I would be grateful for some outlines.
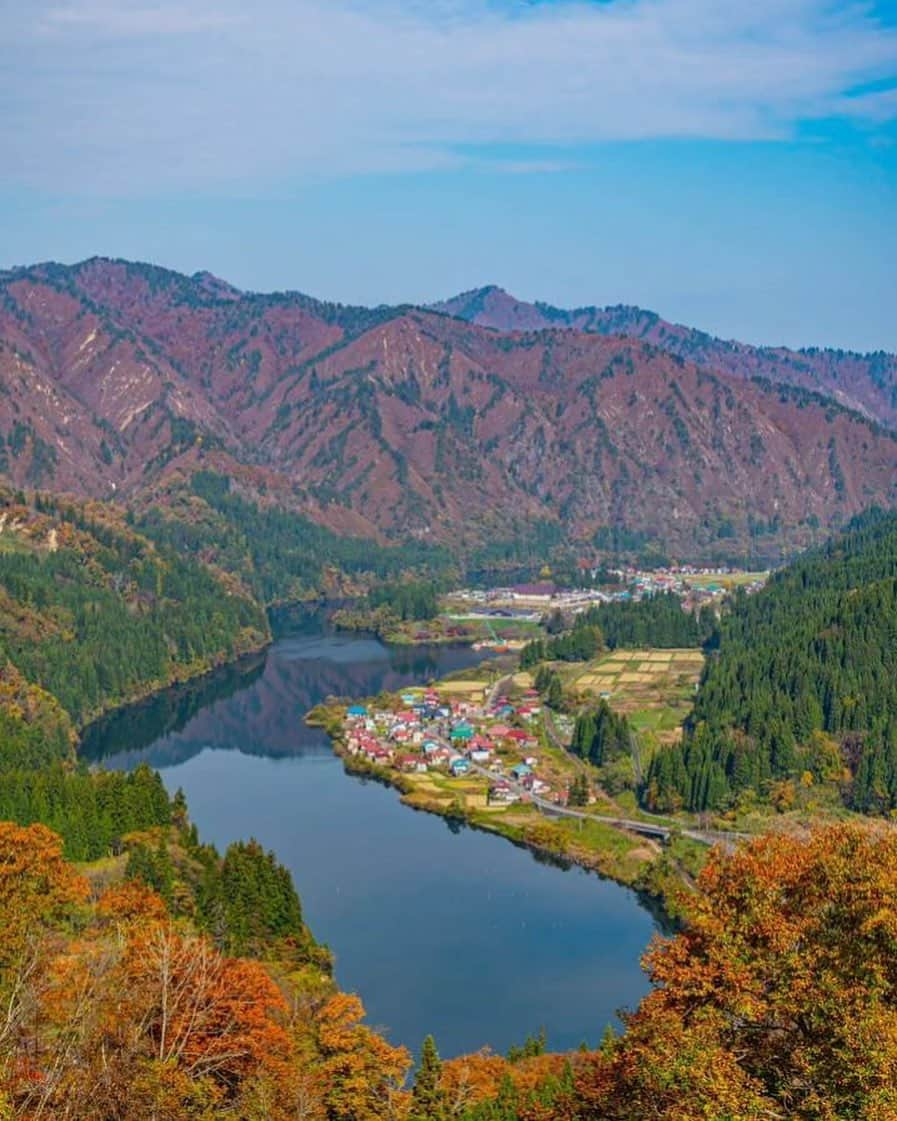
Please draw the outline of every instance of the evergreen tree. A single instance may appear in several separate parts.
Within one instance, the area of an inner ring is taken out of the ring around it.
[[[765,589],[750,598],[739,591],[720,627],[718,652],[709,659],[683,741],[655,755],[642,791],[643,801],[654,808],[718,809],[748,790],[763,799],[775,781],[797,778],[807,770],[818,780],[849,766],[853,782],[842,787],[849,806],[870,813],[887,813],[897,807],[897,783],[891,726],[897,717],[897,678],[891,668],[892,653],[897,647],[897,515],[874,510],[855,520],[840,538],[806,554],[776,574]],[[840,767],[825,763],[816,738],[821,734],[843,755]]]
[[[446,1116],[446,1109],[444,1097],[440,1084],[442,1065],[433,1036],[428,1034],[422,1045],[420,1063],[415,1079],[412,1095],[412,1113],[413,1121],[442,1121]]]

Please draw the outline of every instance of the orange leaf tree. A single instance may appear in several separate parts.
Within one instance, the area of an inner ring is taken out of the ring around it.
[[[365,1012],[360,1000],[352,994],[338,993],[328,1000],[318,1014],[318,1047],[323,1058],[322,1071],[326,1087],[326,1100],[329,1121],[390,1121],[406,1118],[410,1103],[410,1096],[402,1087],[411,1062],[407,1049],[393,1046],[361,1022]]]
[[[714,1118],[736,1121],[775,1117],[821,1121],[844,1117],[880,1121],[897,1117],[897,832],[886,826],[840,825],[814,831],[807,838],[765,836],[728,857],[716,852],[704,870],[682,934],[652,947],[645,960],[656,988],[628,1020],[626,1034],[607,1054],[596,1056],[580,1074],[577,1087],[581,1118],[656,1118],[668,1121]]]

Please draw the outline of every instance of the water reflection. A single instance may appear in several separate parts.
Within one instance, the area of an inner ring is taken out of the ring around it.
[[[117,769],[131,768],[143,760],[158,769],[182,763],[206,747],[274,758],[330,752],[326,735],[303,724],[304,713],[328,697],[359,697],[398,689],[411,682],[424,682],[482,660],[483,655],[464,647],[387,647],[374,637],[332,632],[328,611],[312,609],[277,620],[281,634],[288,625],[301,632],[279,638],[267,652],[255,655],[185,685],[176,686],[140,704],[107,717],[86,729],[81,746],[81,756],[92,761],[103,760]]]

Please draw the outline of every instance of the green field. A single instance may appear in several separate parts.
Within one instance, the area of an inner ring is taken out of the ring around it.
[[[635,730],[655,733],[661,741],[674,738],[689,710],[704,663],[704,655],[696,649],[680,649],[664,650],[641,649],[637,650],[617,650],[565,673],[565,687],[569,693],[589,703],[603,697],[615,710],[627,714]]]
[[[768,579],[769,571],[759,572],[734,572],[726,574],[703,574],[686,577],[686,584],[696,588],[703,588],[709,585],[716,585],[728,589],[751,584],[758,581],[764,581]]]

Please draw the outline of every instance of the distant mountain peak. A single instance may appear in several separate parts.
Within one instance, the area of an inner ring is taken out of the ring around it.
[[[220,298],[239,298],[243,294],[240,289],[207,270],[200,270],[191,275],[192,280],[207,292]]]
[[[240,478],[248,493],[275,495],[329,524],[388,535],[474,543],[515,533],[529,520],[549,521],[577,541],[590,542],[599,528],[616,527],[691,554],[766,545],[799,546],[870,502],[897,506],[897,438],[857,414],[897,431],[897,357],[761,349],[718,340],[632,306],[568,309],[521,301],[495,283],[464,293],[429,310],[411,307],[362,308],[322,302],[298,293],[243,293],[205,270],[190,277],[150,264],[95,258],[75,266],[48,264],[0,273],[0,469],[17,485],[150,501],[199,469]]]

